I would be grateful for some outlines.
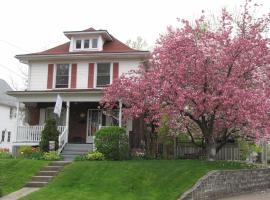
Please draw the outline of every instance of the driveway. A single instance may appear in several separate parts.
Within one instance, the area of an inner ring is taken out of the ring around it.
[[[270,190],[267,191],[259,192],[249,194],[245,194],[237,196],[226,198],[219,199],[222,200],[270,200]]]

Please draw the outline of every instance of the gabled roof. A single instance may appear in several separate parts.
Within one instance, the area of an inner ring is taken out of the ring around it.
[[[68,31],[63,33],[70,39],[73,35],[84,34],[100,34],[104,37],[105,41],[102,51],[69,51],[70,47],[70,42],[68,42],[46,50],[45,51],[27,54],[16,55],[15,57],[19,59],[22,62],[26,63],[30,60],[49,59],[69,58],[88,57],[107,57],[111,56],[115,57],[116,56],[123,57],[128,58],[126,57],[141,58],[148,58],[149,54],[149,51],[142,51],[133,49],[128,46],[109,34],[107,30],[97,30],[92,27],[81,31]]]
[[[7,83],[7,82],[1,79],[0,80],[0,104],[13,107],[16,107],[16,103],[17,101],[15,97],[12,97],[6,94],[8,90],[9,91],[12,91],[12,89]]]
[[[101,51],[89,51],[73,52],[69,52],[69,50],[70,42],[65,43],[55,47],[49,49],[41,52],[29,54],[27,55],[41,55],[60,54],[79,54],[77,53],[83,54],[102,53],[115,53],[134,52],[144,52],[142,51],[136,50],[131,48],[125,44],[116,39],[117,38],[112,37],[113,39],[114,40],[110,42],[106,42],[103,46],[103,50]]]

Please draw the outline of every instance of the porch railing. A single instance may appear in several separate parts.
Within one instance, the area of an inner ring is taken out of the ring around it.
[[[65,146],[68,140],[68,131],[67,127],[65,127],[59,136],[58,140],[59,142],[59,143],[58,153],[62,153],[61,152]]]
[[[41,132],[43,131],[44,127],[45,126],[18,126],[17,129],[17,133],[16,137],[15,142],[24,143],[39,143],[39,142],[41,139]],[[60,135],[63,133],[66,127],[67,126],[58,126],[57,128],[60,133]]]

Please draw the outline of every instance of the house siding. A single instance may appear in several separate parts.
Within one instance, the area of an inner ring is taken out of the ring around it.
[[[28,90],[46,90],[47,88],[48,70],[48,64],[51,64],[49,63],[31,63],[30,71],[29,76],[30,74],[29,81],[30,79],[29,86]]]
[[[113,60],[101,60],[77,61],[58,61],[54,63],[69,63],[71,67],[73,63],[77,63],[77,71],[74,86],[75,84],[77,89],[85,89],[89,88],[88,81],[88,77],[89,63],[106,62],[111,62],[113,67],[113,63],[119,63],[119,67],[118,71],[119,77],[124,73],[126,73],[132,70],[138,69],[138,67],[140,64],[140,60],[121,60],[117,59]],[[47,90],[48,78],[48,65],[53,63],[54,62],[32,62],[30,67],[29,68],[30,73],[28,90]],[[55,76],[55,71],[54,69],[52,81],[53,79],[53,87],[51,88],[54,88],[55,80],[54,82]],[[96,81],[96,77],[93,77],[95,82]],[[94,82],[92,86],[95,86]],[[110,71],[113,72],[113,70]]]

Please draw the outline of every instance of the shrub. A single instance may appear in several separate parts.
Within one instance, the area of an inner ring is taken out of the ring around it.
[[[40,148],[42,152],[48,152],[49,150],[49,141],[55,141],[55,149],[53,150],[57,150],[58,148],[58,139],[59,133],[57,129],[56,121],[53,119],[48,119],[46,122],[44,129],[42,132],[42,134],[40,144]]]
[[[113,126],[111,127],[106,127],[102,128],[96,132],[96,136],[94,141],[97,151],[103,153],[107,159],[118,160],[130,159],[129,142],[128,137],[124,128],[116,127],[117,126]]]
[[[6,159],[13,158],[12,154],[8,151],[10,150],[6,148],[0,148],[0,159]]]
[[[17,152],[17,154],[21,157],[31,159],[38,159],[36,160],[42,159],[42,153],[38,147],[24,146],[20,146]]]
[[[105,160],[105,157],[103,153],[96,151],[95,152],[91,152],[85,155],[85,159],[87,160],[94,161],[94,160],[98,161]]]
[[[79,155],[75,157],[74,160],[77,161],[85,161],[86,159],[85,155]]]
[[[60,155],[59,156],[57,151],[51,151],[49,152],[45,152],[43,155],[43,159],[45,160],[52,161],[61,160],[62,158]]]

